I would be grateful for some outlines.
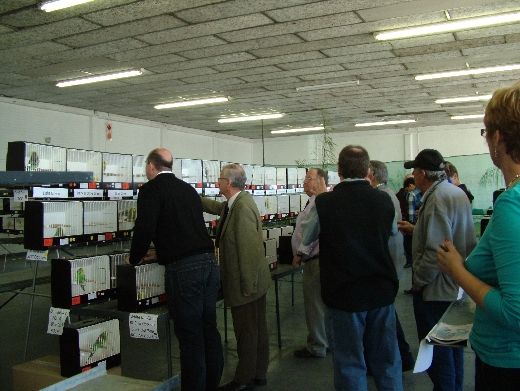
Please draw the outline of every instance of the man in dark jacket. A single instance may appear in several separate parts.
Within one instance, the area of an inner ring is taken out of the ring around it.
[[[323,193],[316,197],[316,208],[302,224],[304,235],[302,244],[307,245],[318,237],[320,242],[320,261],[322,296],[326,309],[325,319],[328,339],[333,356],[335,386],[337,390],[367,389],[364,349],[378,389],[402,391],[402,365],[397,343],[394,301],[398,288],[397,274],[388,246],[390,236],[398,231],[394,206],[388,194],[372,187],[366,179],[369,167],[369,156],[364,147],[349,145],[340,152],[338,163],[338,171],[341,181],[332,192]]]
[[[135,223],[130,254],[125,261],[134,265],[146,260],[157,259],[158,263],[165,266],[165,284],[168,308],[174,324],[174,332],[179,342],[181,371],[181,386],[183,390],[203,391],[217,390],[223,369],[223,351],[220,334],[217,328],[216,315],[216,303],[220,278],[219,267],[214,252],[214,245],[207,232],[203,218],[202,202],[194,188],[176,177],[172,172],[173,157],[167,149],[159,148],[151,151],[146,160],[146,174],[149,181],[140,188],[137,204],[138,215]],[[152,240],[157,253],[148,252]]]

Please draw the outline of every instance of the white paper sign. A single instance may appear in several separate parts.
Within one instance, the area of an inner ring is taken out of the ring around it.
[[[70,324],[69,314],[71,310],[67,309],[64,309],[51,307],[49,311],[49,317],[47,333],[57,335],[62,335],[65,322],[68,318]]]
[[[413,373],[419,373],[427,370],[431,365],[433,358],[433,345],[428,344],[424,338],[420,343],[419,350],[414,368]]]
[[[153,339],[159,339],[157,331],[157,325],[158,315],[151,314],[135,313],[130,313],[129,318],[129,325],[130,335],[132,338]]]
[[[15,202],[23,202],[27,201],[28,197],[28,190],[13,190],[13,197]]]
[[[48,254],[48,250],[28,250],[26,254],[26,260],[35,261],[47,261]]]

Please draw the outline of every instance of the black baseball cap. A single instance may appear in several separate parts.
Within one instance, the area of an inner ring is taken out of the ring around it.
[[[434,171],[439,171],[443,170],[445,166],[445,162],[441,154],[437,150],[431,149],[424,149],[416,156],[415,160],[406,162],[404,164],[404,168],[409,169],[418,167],[425,170]]]

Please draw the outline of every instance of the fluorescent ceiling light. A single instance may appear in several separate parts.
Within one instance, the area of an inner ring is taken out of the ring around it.
[[[61,9],[70,7],[89,2],[94,0],[53,0],[55,1],[51,1],[45,2],[40,4],[39,8],[47,12],[55,11]]]
[[[179,107],[184,107],[188,106],[201,105],[228,101],[229,99],[225,97],[219,97],[215,98],[212,98],[196,100],[176,102],[172,103],[160,104],[153,107],[156,109],[163,109]]]
[[[130,71],[126,71],[117,73],[101,75],[84,78],[71,80],[57,83],[56,86],[59,87],[66,87],[78,85],[87,84],[98,82],[113,80],[123,78],[131,77],[140,75],[143,73],[139,70],[132,70]]]
[[[384,121],[376,122],[355,124],[356,127],[362,127],[375,126],[388,125],[399,124],[416,122],[418,120],[414,119],[410,119],[408,120],[404,120]]]
[[[516,70],[520,70],[520,64],[513,64],[511,65],[481,68],[467,69],[458,71],[442,72],[438,73],[418,75],[414,77],[417,80],[426,80],[443,78],[463,76],[470,75],[490,73],[507,71]]]
[[[375,34],[375,39],[380,40],[386,40],[406,38],[425,35],[457,31],[489,26],[493,25],[510,23],[520,21],[520,12],[516,12],[512,13],[500,14],[481,17],[463,19],[413,27],[381,32]]]
[[[450,103],[465,102],[482,101],[486,101],[490,99],[491,99],[492,95],[479,95],[477,96],[462,97],[456,98],[451,98],[439,99],[435,100],[435,103],[439,104]]]
[[[451,119],[454,120],[470,119],[483,118],[484,116],[483,112],[482,114],[466,115],[464,115],[452,116]]]
[[[303,128],[289,129],[275,130],[271,131],[272,134],[291,133],[298,132],[317,131],[322,130],[325,128],[323,126],[320,126],[316,127]]]
[[[267,115],[263,115],[249,116],[239,117],[229,118],[219,119],[218,122],[221,123],[239,122],[246,121],[250,121],[267,119],[280,118],[284,115],[282,114],[269,114]]]
[[[327,89],[336,88],[354,85],[359,85],[359,80],[353,80],[351,81],[343,82],[328,84],[314,85],[299,87],[296,88],[296,91],[300,92],[305,91],[310,91],[314,90]]]

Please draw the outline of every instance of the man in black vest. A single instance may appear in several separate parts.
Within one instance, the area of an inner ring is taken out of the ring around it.
[[[364,357],[364,349],[378,389],[403,391],[401,360],[397,343],[394,301],[398,288],[397,274],[388,246],[390,236],[398,231],[394,206],[388,194],[372,187],[366,179],[370,159],[364,147],[349,145],[340,152],[338,163],[338,172],[341,182],[335,186],[332,192],[323,193],[316,197],[316,208],[301,225],[304,233],[302,244],[307,245],[319,237],[322,299],[327,308],[325,318],[328,340],[333,356],[335,386],[336,390],[367,389],[366,376],[367,364]]]

